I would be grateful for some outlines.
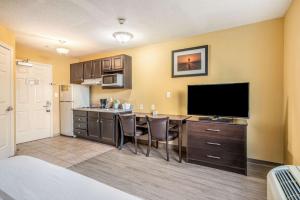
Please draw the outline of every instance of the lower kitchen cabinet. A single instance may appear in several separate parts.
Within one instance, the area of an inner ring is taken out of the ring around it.
[[[74,115],[73,120],[74,135],[82,137],[87,137],[87,112],[79,111],[74,111],[73,114]]]
[[[101,118],[101,139],[103,143],[105,143],[115,145],[115,127],[115,120],[113,119],[109,119]]]
[[[118,126],[115,113],[100,112],[84,111],[77,111],[75,110],[73,114],[74,122],[74,135],[88,139],[112,145],[116,145],[116,137],[118,129],[117,126]]]
[[[88,121],[87,125],[88,129],[88,137],[89,137],[94,140],[101,141],[100,122],[99,124],[99,113],[95,112],[88,112]]]

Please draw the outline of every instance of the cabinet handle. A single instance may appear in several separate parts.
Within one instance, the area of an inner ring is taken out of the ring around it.
[[[206,129],[206,131],[216,132],[220,132],[220,130],[218,129],[212,129],[208,128],[210,129]]]
[[[221,146],[221,144],[219,143],[210,142],[206,142],[206,144],[210,145]]]
[[[221,158],[221,157],[209,155],[206,156],[209,158],[216,159],[220,160]]]
[[[77,132],[77,134],[80,134],[80,132]]]
[[[78,120],[79,121],[81,121],[80,117]]]
[[[96,123],[99,123],[99,120],[97,120]]]
[[[78,125],[78,127],[81,127],[81,125]]]

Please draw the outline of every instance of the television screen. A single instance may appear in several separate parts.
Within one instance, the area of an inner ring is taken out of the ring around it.
[[[188,114],[193,115],[216,116],[249,118],[249,83],[234,83],[232,84],[228,84],[206,85],[188,85]]]

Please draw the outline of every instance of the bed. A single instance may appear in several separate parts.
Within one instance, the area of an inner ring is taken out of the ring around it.
[[[3,160],[0,160],[0,200],[116,200],[141,200],[139,198],[114,188],[72,171],[49,163],[29,156],[18,156]]]

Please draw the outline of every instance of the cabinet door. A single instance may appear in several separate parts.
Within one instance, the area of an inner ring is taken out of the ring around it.
[[[92,79],[93,77],[93,68],[92,61],[88,61],[83,63],[84,69],[84,79]]]
[[[115,70],[122,70],[123,68],[123,56],[115,56],[117,57],[113,57],[112,60],[112,69]]]
[[[74,63],[76,64],[71,64],[70,67],[70,82],[74,84],[79,84],[83,82],[83,63]]]
[[[100,129],[100,124],[99,119],[95,118],[88,118],[88,137],[92,139],[100,141],[101,137],[99,136],[101,136]]]
[[[110,58],[106,58],[102,59],[102,70],[105,71],[111,71],[112,69],[112,59]]]
[[[100,124],[101,128],[101,141],[105,143],[115,145],[115,120],[113,119],[101,118]]]
[[[92,60],[93,68],[93,78],[101,78],[102,74],[102,73],[101,67],[102,68],[101,60],[94,60],[93,62]]]

